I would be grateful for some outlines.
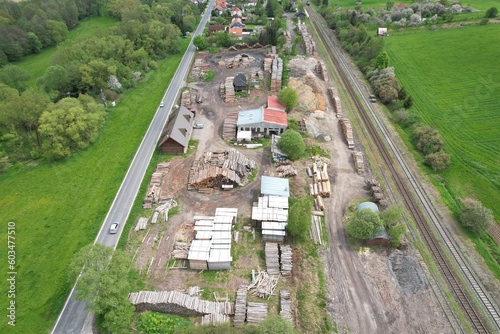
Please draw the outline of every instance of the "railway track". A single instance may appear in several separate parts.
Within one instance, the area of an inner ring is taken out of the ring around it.
[[[473,331],[477,333],[491,333],[500,331],[500,318],[498,310],[492,299],[487,293],[449,234],[443,227],[427,196],[391,139],[386,128],[376,115],[366,95],[353,74],[349,64],[344,55],[330,38],[331,31],[322,25],[323,20],[310,8],[306,8],[311,20],[341,78],[342,82],[355,105],[357,114],[362,121],[370,136],[375,143],[394,181],[395,186],[401,196],[405,206],[411,214],[416,224],[422,239],[431,253],[437,265],[454,296],[457,303],[461,308]],[[495,328],[491,329],[478,310],[470,291],[472,292]],[[401,173],[396,169],[399,165]],[[454,263],[450,263],[450,257]],[[462,284],[466,282],[467,287]]]

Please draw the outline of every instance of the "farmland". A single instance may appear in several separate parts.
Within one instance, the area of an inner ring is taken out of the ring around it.
[[[67,161],[36,166],[15,166],[0,177],[0,220],[4,227],[8,221],[16,222],[17,282],[16,303],[18,307],[16,314],[16,333],[46,333],[53,324],[67,296],[73,282],[69,281],[67,267],[74,253],[83,246],[93,241],[122,179],[158,105],[167,83],[173,75],[182,57],[182,52],[157,63],[159,68],[150,76],[148,81],[125,95],[116,107],[110,111],[108,120],[97,141],[86,150],[77,154]],[[182,40],[181,50],[185,50],[190,40]],[[7,298],[3,298],[1,308],[6,309]],[[6,322],[1,323],[0,332],[5,332]],[[6,227],[1,232],[1,237],[6,240]],[[6,295],[6,285],[2,285],[2,295]],[[1,250],[6,255],[6,247]]]
[[[498,2],[494,0],[474,0],[461,4],[464,6],[470,5],[473,8],[478,10],[485,11],[491,7],[498,6]],[[366,0],[362,2],[362,7],[367,8],[381,8],[381,7],[385,8],[388,1],[378,0]],[[356,1],[350,0],[334,0],[329,3],[337,5],[343,8],[353,8]],[[395,3],[405,3],[411,6],[413,1],[400,2],[398,1],[392,1]]]
[[[422,31],[418,33],[391,37],[386,39],[386,49],[390,57],[390,64],[395,67],[398,78],[414,99],[414,110],[424,122],[438,128],[446,143],[446,149],[452,156],[452,164],[448,171],[442,174],[444,188],[453,199],[475,195],[486,207],[493,209],[497,220],[500,216],[500,210],[496,204],[500,186],[500,138],[498,134],[500,119],[498,112],[498,102],[500,98],[500,70],[494,61],[500,52],[500,45],[496,42],[500,29],[499,25],[490,24],[485,26],[473,26],[435,31]]]

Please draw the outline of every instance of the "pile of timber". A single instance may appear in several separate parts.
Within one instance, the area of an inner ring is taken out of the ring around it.
[[[141,312],[150,310],[159,312],[175,314],[186,316],[200,316],[210,314],[234,315],[234,304],[230,302],[214,302],[200,299],[196,297],[192,297],[181,292],[175,291],[141,291],[139,292],[134,292],[129,294],[129,299],[135,307],[137,312]]]
[[[250,323],[258,323],[264,320],[267,316],[268,311],[268,307],[267,304],[263,303],[253,302],[248,302],[247,315],[247,322]]]
[[[225,79],[225,81],[220,84],[220,95],[223,100],[228,103],[236,102],[235,101],[235,94],[233,82],[234,82],[234,77],[230,76]]]
[[[283,34],[284,34],[285,39],[286,43],[286,45],[292,45],[292,38],[290,32],[287,30],[285,30]]]
[[[320,216],[314,215],[312,215],[312,223],[310,229],[310,234],[315,243],[318,244],[322,245],[322,237],[321,220]]]
[[[186,293],[190,296],[198,296],[204,290],[202,290],[197,286],[193,286],[195,287],[189,287],[186,291]]]
[[[249,288],[245,285],[241,285],[238,289],[236,295],[235,305],[235,309],[233,321],[234,326],[236,326],[243,325],[246,319],[246,302],[247,288]]]
[[[188,180],[188,189],[219,188],[223,185],[227,185],[242,186],[255,167],[255,161],[249,159],[244,155],[233,148],[228,151],[210,152],[205,152],[193,165],[189,173]]]
[[[247,288],[251,294],[260,298],[269,298],[273,293],[275,289],[277,284],[278,284],[279,276],[274,276],[269,275],[267,271],[259,271],[258,275],[255,278]],[[247,309],[247,320],[248,322],[249,312]],[[279,271],[278,274],[279,275]]]
[[[255,61],[255,58],[246,54],[239,54],[229,58],[219,60],[218,65],[219,67],[226,68],[231,68],[246,67],[250,65],[251,63]]]
[[[236,139],[237,129],[237,125],[238,113],[236,112],[234,113],[228,114],[224,119],[223,132],[222,136],[224,140],[232,140]]]
[[[160,198],[160,202],[164,203],[156,207],[155,212],[153,215],[154,220],[153,218],[151,222],[152,223],[156,223],[157,221],[161,222],[165,222],[168,221],[168,213],[171,208],[177,207],[177,203],[174,199],[170,198],[166,199],[162,198]],[[155,217],[156,214],[156,219]]]
[[[285,177],[296,176],[297,174],[297,172],[295,168],[292,167],[294,166],[288,165],[281,165],[276,167],[276,171],[278,175],[278,177],[282,178]]]
[[[202,317],[202,325],[216,325],[230,322],[230,317],[226,315],[220,314],[207,314]]]
[[[349,149],[354,149],[354,143],[352,126],[349,119],[345,118],[341,118],[340,120],[342,127],[343,133]]]
[[[297,26],[299,34],[302,36],[305,47],[306,53],[308,55],[317,55],[317,50],[316,45],[313,38],[305,24],[300,24],[300,22]]]
[[[210,68],[209,64],[205,62],[204,57],[205,53],[201,53],[200,51],[199,56],[201,57],[196,58],[194,64],[191,75],[194,76],[200,76],[210,70]]]
[[[158,164],[155,171],[152,175],[146,194],[146,198],[143,202],[143,208],[149,209],[154,204],[158,203],[160,199],[161,187],[162,182],[165,175],[169,172],[170,166],[170,162],[163,162]]]
[[[281,268],[280,266],[282,276],[290,276],[291,274],[292,269],[293,265],[293,256],[292,249],[290,245],[286,245],[280,244],[280,260]]]
[[[196,90],[186,90],[182,92],[181,99],[181,105],[182,105],[189,109],[192,109],[196,102],[196,97],[198,93]]]
[[[373,199],[382,207],[387,207],[388,205],[388,201],[386,200],[379,183],[376,179],[367,179],[365,182],[370,188],[372,195]]]
[[[364,173],[364,161],[362,152],[353,152],[352,154],[354,162],[355,170],[356,168],[357,174],[359,174],[360,175]]]
[[[331,186],[327,169],[327,165],[324,161],[323,163],[313,163],[311,167],[306,168],[308,176],[312,177],[312,184],[309,185],[310,195],[316,198],[317,203],[316,208],[318,211],[318,206],[322,207],[319,210],[323,210],[324,205],[321,197],[329,197],[331,193]]]
[[[177,260],[187,260],[189,252],[190,245],[189,243],[181,242],[175,242],[174,246],[174,250],[172,252],[172,258],[176,259]]]
[[[340,118],[342,117],[342,107],[340,99],[337,95],[335,91],[334,87],[329,87],[328,90],[329,95],[331,100],[337,117]]]
[[[279,57],[274,57],[272,61],[271,74],[271,91],[274,92],[278,92],[281,88],[282,80],[283,64],[283,60]]]
[[[285,290],[280,290],[280,315],[290,322],[293,322],[292,314],[291,309],[291,296],[289,291]]]
[[[273,59],[276,57],[277,57],[276,47],[272,45],[271,49],[265,57],[264,62],[264,71],[268,73],[271,73]]]
[[[328,76],[326,66],[324,62],[325,61],[319,60],[316,65],[316,72],[321,79],[326,82],[328,81]]]
[[[136,226],[134,229],[134,231],[145,230],[147,226],[148,218],[144,217],[140,217]]]
[[[267,242],[266,241],[265,248],[265,252],[266,266],[268,274],[272,276],[275,276],[280,274],[279,252],[278,245],[277,243]]]

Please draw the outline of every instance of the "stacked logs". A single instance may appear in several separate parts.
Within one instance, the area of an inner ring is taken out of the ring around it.
[[[279,252],[278,245],[277,243],[267,242],[266,241],[265,248],[266,267],[269,275],[275,276],[280,274]]]
[[[340,121],[342,126],[344,137],[347,143],[348,148],[350,149],[354,149],[354,143],[352,126],[349,119],[345,118],[341,118]]]
[[[342,107],[340,99],[335,92],[335,91],[334,87],[329,87],[328,90],[329,95],[333,105],[337,118],[341,118],[342,116]]]
[[[309,185],[310,193],[311,196],[315,197],[318,203],[317,208],[319,206],[323,207],[324,205],[321,197],[329,197],[331,193],[331,186],[327,169],[327,163],[319,163],[319,168],[317,163],[313,163],[311,167],[307,167],[307,172],[310,177],[312,177],[312,184]]]
[[[240,285],[240,286],[237,291],[236,295],[235,306],[235,311],[233,321],[234,326],[244,325],[243,324],[246,319],[246,304],[247,286],[245,285]]]
[[[287,165],[281,165],[276,167],[276,171],[278,175],[278,177],[282,178],[285,177],[296,176],[297,174],[297,172],[295,168],[289,164]]]
[[[230,76],[225,79],[225,81],[221,83],[219,87],[220,91],[220,95],[223,100],[227,103],[230,103],[235,102],[235,94],[233,82],[234,82],[234,77]]]
[[[357,174],[361,175],[362,174],[364,173],[364,161],[362,152],[353,152],[352,154],[354,162],[354,164]]]
[[[290,292],[286,290],[280,290],[280,315],[284,317],[287,321],[292,322],[293,322],[291,308],[291,299]]]
[[[324,62],[325,61],[319,60],[316,65],[316,72],[321,79],[326,82],[328,81],[328,76],[326,66]]]
[[[305,24],[297,24],[298,31],[301,36],[302,36],[304,43],[307,55],[317,55],[317,50],[316,45],[313,38]]]
[[[280,262],[281,266],[280,267],[282,276],[290,276],[291,274],[292,269],[293,265],[293,256],[292,249],[290,245],[283,245],[281,244],[279,248],[280,248]]]

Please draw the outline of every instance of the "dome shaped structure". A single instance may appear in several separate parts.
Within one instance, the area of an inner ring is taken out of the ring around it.
[[[378,213],[379,211],[378,207],[375,203],[371,202],[361,202],[356,208],[356,210],[370,209],[371,210],[374,212]]]

